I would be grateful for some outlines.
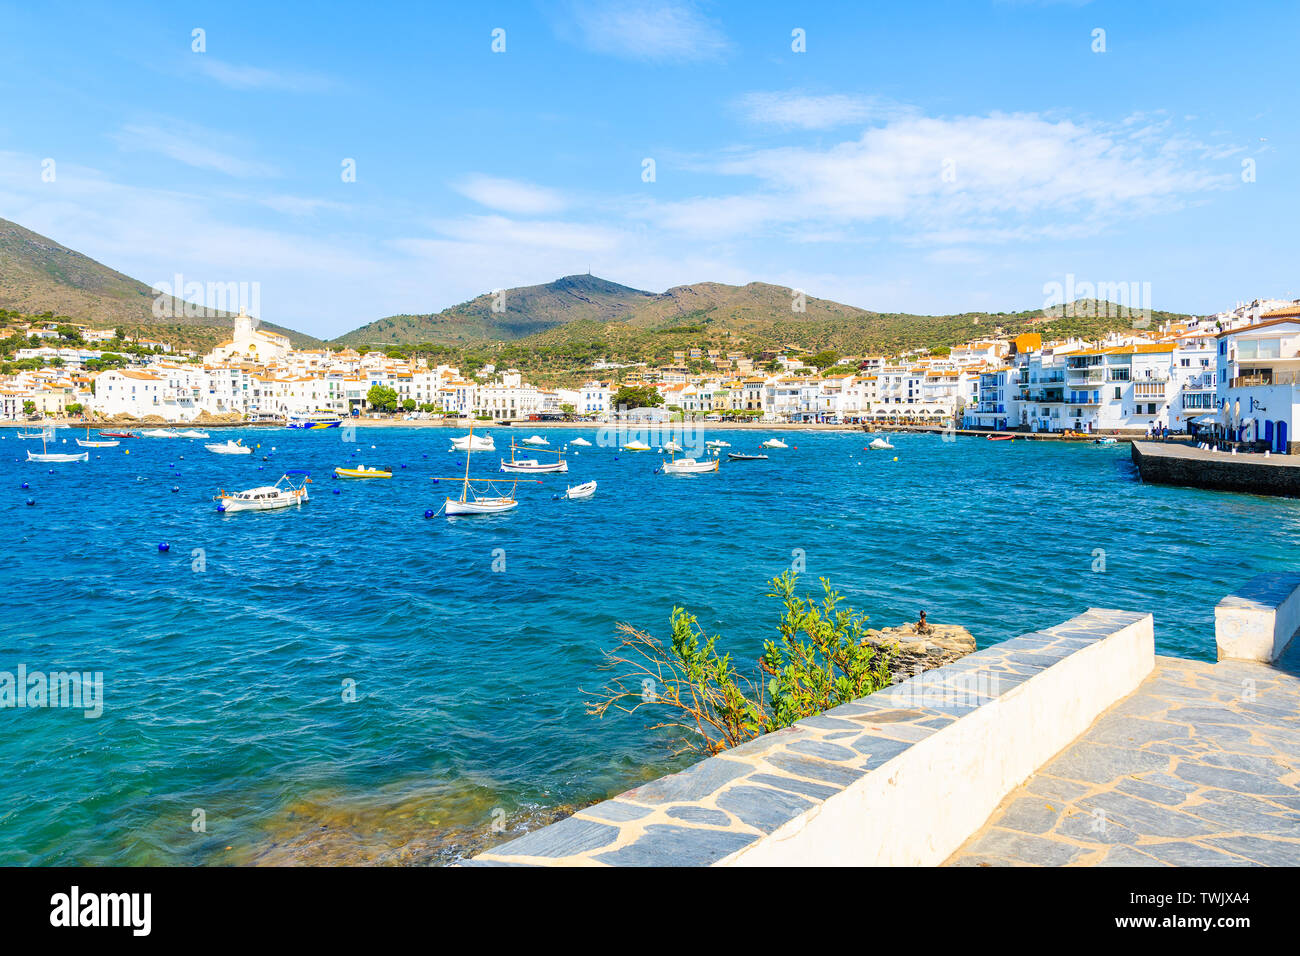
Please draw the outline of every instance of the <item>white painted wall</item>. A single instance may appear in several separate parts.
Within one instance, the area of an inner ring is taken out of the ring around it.
[[[718,865],[769,866],[934,866],[942,863],[984,824],[1005,797],[1085,731],[1102,712],[1135,690],[1154,667],[1153,617],[1147,615],[1115,633],[1072,654],[999,697],[948,725],[770,834],[721,861]]]

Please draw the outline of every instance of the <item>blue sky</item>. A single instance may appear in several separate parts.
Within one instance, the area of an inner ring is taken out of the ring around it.
[[[501,4],[62,4],[57,17],[42,5],[0,3],[0,214],[144,281],[259,282],[262,318],[327,337],[390,313],[435,311],[483,292],[586,271],[650,291],[698,281],[769,281],[870,309],[922,312],[1040,308],[1048,282],[1150,282],[1153,308],[1207,313],[1256,296],[1297,296],[1297,106],[1293,43],[1300,30],[1300,5],[1291,3],[950,1],[945,2],[808,4],[573,1]],[[206,52],[193,52],[193,29],[203,29]],[[804,30],[806,52],[792,50],[793,30]],[[496,28],[505,30],[505,52],[491,50]],[[341,177],[344,160],[355,160],[356,182]],[[54,159],[54,181],[41,179],[45,159]],[[654,160],[654,181],[643,180],[644,160]]]

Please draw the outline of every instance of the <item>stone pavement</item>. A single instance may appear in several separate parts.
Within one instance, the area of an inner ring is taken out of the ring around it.
[[[1102,714],[1085,733],[1003,801],[988,823],[946,862],[956,866],[1055,865],[1157,866],[1164,865],[1300,865],[1300,640],[1296,640],[1275,665],[1230,661],[1213,664],[1159,656],[1155,669],[1137,691]]]

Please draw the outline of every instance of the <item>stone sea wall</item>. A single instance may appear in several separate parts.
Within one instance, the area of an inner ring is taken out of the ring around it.
[[[1300,497],[1300,456],[1271,455],[1266,458],[1261,454],[1237,454],[1204,450],[1189,446],[1134,442],[1131,447],[1131,456],[1144,482],[1288,497]]]
[[[1153,620],[1150,614],[1094,609],[1061,624],[972,653],[877,693],[816,716],[579,811],[571,817],[480,854],[466,865],[935,865],[942,862],[983,824],[1006,795],[1085,730],[1104,710],[1134,690],[1154,666]]]

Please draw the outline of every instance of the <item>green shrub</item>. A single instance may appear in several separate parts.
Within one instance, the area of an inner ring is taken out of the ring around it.
[[[843,597],[821,578],[822,598],[796,597],[797,575],[788,571],[773,579],[767,596],[780,599],[783,607],[776,640],[767,640],[750,675],[740,673],[732,663],[731,654],[717,651],[719,636],[708,637],[691,614],[677,606],[671,614],[671,637],[667,646],[648,633],[625,623],[618,628],[624,639],[617,648],[606,654],[606,666],[619,673],[587,703],[588,713],[603,717],[611,708],[630,713],[646,707],[665,715],[652,726],[678,732],[676,752],[717,753],[890,685],[892,656],[864,642],[867,616],[841,606]]]

